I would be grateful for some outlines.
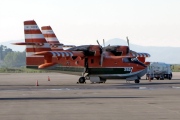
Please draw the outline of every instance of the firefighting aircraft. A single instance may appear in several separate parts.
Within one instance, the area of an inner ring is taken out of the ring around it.
[[[139,83],[141,78],[147,71],[147,67],[149,64],[149,62],[145,62],[145,57],[150,57],[150,55],[146,53],[137,53],[129,49],[129,41],[127,37],[128,46],[106,46],[102,47],[97,40],[98,45],[84,45],[73,47],[69,49],[65,50],[62,49],[57,51],[52,51],[49,44],[40,30],[38,26],[34,20],[30,20],[28,21],[24,21],[25,42],[17,43],[13,43],[16,45],[26,45],[26,62],[27,68],[32,68],[38,66],[39,69],[58,69],[62,70],[61,68],[71,71],[74,70],[81,69],[82,75],[77,83],[85,83],[88,79],[92,82],[106,82],[107,79],[120,79],[133,80],[137,83]]]

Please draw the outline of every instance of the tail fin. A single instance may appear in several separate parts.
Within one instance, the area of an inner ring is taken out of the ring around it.
[[[49,43],[48,44],[44,36],[40,30],[38,26],[34,20],[27,20],[29,21],[24,21],[24,28],[25,40],[25,44],[23,45],[26,45],[26,66],[27,68],[31,68],[35,67],[36,69],[36,67],[44,62],[44,60],[43,56],[34,56],[35,52],[47,51],[51,51],[51,49]]]
[[[34,52],[47,51],[51,51],[51,49],[44,36],[40,30],[38,26],[34,20],[30,20],[28,21],[24,21],[24,29],[25,39],[25,43],[33,43],[36,45],[28,45],[26,49],[26,52]]]
[[[54,32],[51,27],[52,26],[45,26],[41,27],[42,32],[47,41],[50,45],[52,50],[54,51],[58,51],[63,50],[63,44],[60,44],[60,43],[57,38]]]

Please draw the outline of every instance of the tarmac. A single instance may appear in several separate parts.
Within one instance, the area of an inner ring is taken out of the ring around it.
[[[130,83],[126,83],[126,80],[109,80],[105,83],[99,84],[92,84],[88,80],[86,84],[76,84],[79,78],[79,76],[63,74],[59,73],[0,73],[0,120],[180,120],[180,72],[173,72],[173,80],[151,80],[153,81],[145,80],[145,75],[139,84],[135,84],[132,80]]]

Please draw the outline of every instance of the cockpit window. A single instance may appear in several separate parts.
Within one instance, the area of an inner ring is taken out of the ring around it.
[[[126,63],[135,63],[141,65],[145,67],[145,65],[136,58],[123,58],[123,62]]]
[[[123,62],[126,63],[128,63],[132,61],[130,59],[132,58],[123,58]]]
[[[131,61],[138,61],[138,59],[136,58],[131,58]]]

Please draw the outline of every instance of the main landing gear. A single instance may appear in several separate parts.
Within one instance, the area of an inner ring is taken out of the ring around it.
[[[85,77],[80,77],[78,82],[77,83],[77,84],[81,83],[79,84],[86,84],[86,80]]]

